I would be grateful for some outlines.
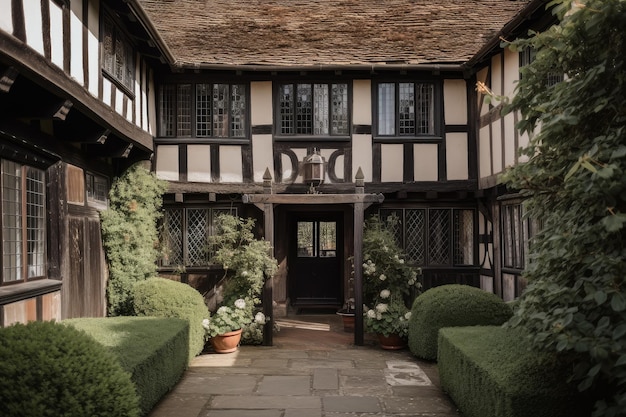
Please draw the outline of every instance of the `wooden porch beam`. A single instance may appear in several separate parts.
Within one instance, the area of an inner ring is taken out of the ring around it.
[[[352,204],[359,203],[369,205],[376,203],[382,203],[385,197],[381,194],[245,194],[241,197],[244,203],[261,204],[267,203],[280,204]]]
[[[0,92],[4,93],[8,93],[17,78],[19,74],[18,70],[14,66],[10,66],[3,71],[0,77]]]
[[[362,252],[363,240],[364,205],[361,201],[354,204],[354,251],[353,255],[354,269],[354,282],[355,318],[354,343],[357,346],[362,346],[364,343],[364,330],[363,307],[363,256]]]

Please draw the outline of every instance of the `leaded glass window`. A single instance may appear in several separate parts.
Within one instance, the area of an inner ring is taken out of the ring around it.
[[[161,236],[163,251],[163,257],[161,261],[161,267],[177,267],[182,266],[195,267],[208,266],[214,253],[209,242],[209,237],[215,233],[215,223],[218,216],[225,213],[236,215],[236,209],[224,208],[190,207],[184,208],[166,208],[164,212],[163,225]]]
[[[201,83],[197,84],[162,84],[159,91],[159,135],[163,137],[233,138],[245,138],[247,134],[248,105],[247,86],[242,84],[220,84]]]
[[[103,20],[102,47],[102,60],[103,70],[112,78],[131,91],[133,91],[134,77],[134,61],[133,57],[134,53],[130,43],[126,37],[116,25],[110,17],[106,16]]]
[[[379,215],[382,221],[386,223],[388,229],[393,233],[399,246],[404,249],[408,261],[413,264],[423,266],[447,266],[474,265],[474,223],[475,211],[471,209],[439,208],[397,208],[395,209],[381,209]]]
[[[379,136],[415,137],[435,134],[435,88],[433,83],[427,83],[399,82],[401,83],[379,83],[377,89],[377,131]]]
[[[45,175],[44,171],[6,160],[1,160],[2,222],[2,283],[24,281],[33,278],[45,277],[46,269],[46,238]]]
[[[278,87],[278,105],[279,119],[277,129],[281,135],[336,136],[347,136],[349,133],[348,84],[318,84],[283,84]]]

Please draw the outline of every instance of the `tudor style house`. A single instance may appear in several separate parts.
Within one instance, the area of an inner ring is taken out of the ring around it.
[[[499,106],[488,105],[476,88],[478,80],[498,94],[512,94],[520,68],[532,55],[502,49],[501,39],[511,39],[551,23],[545,0],[342,1],[182,0],[0,0],[5,13],[0,19],[0,103],[5,116],[0,123],[2,170],[2,275],[0,279],[0,316],[3,326],[15,321],[104,314],[105,271],[96,214],[106,206],[106,193],[112,177],[137,160],[151,161],[157,176],[168,181],[163,226],[164,255],[159,265],[161,274],[185,281],[210,297],[222,273],[212,262],[209,241],[217,215],[226,212],[257,219],[258,234],[271,242],[281,269],[268,283],[275,316],[285,315],[292,308],[340,307],[348,296],[359,299],[363,219],[376,214],[388,222],[412,264],[422,268],[425,287],[455,282],[478,286],[509,300],[519,295],[525,284],[520,277],[530,226],[522,217],[521,201],[501,184],[498,175],[508,166],[519,162],[516,150],[528,140],[515,131],[516,114],[501,117]]]

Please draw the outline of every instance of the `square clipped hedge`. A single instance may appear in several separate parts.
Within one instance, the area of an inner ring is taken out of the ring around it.
[[[135,385],[139,398],[142,415],[147,415],[161,398],[165,394],[179,381],[188,364],[189,340],[189,323],[184,320],[173,318],[141,317],[110,317],[106,318],[83,318],[66,320],[62,322],[84,331],[103,345],[119,358],[120,363],[125,370],[131,374],[131,380]]]
[[[566,383],[570,370],[566,364],[557,360],[556,355],[529,350],[531,346],[521,331],[495,326],[476,326],[448,328],[441,329],[439,333],[438,363],[441,385],[465,416],[470,417],[496,416],[501,417],[577,417],[589,416],[592,402],[584,399],[574,385]]]

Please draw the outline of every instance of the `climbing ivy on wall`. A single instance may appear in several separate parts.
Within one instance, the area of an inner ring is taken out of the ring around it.
[[[135,282],[156,276],[156,264],[159,254],[157,223],[161,215],[162,197],[168,183],[159,179],[139,163],[131,167],[113,182],[109,195],[109,209],[101,212],[101,224],[103,236],[103,243],[109,268],[109,278],[107,286],[108,315],[132,315],[133,311],[131,294]]]

